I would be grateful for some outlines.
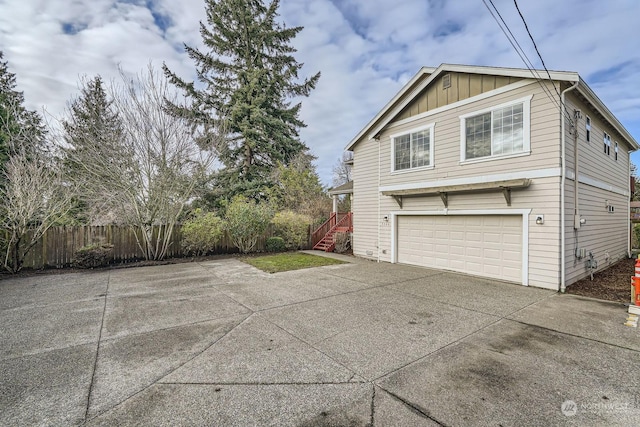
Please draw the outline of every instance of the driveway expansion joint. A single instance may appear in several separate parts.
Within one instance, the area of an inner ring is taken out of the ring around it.
[[[379,386],[382,390],[391,396],[391,397],[400,402],[410,409],[413,412],[421,417],[429,420],[434,422],[440,426],[447,427],[447,424],[446,424],[432,416],[430,414],[426,409],[419,406],[420,405],[415,404],[384,388]]]
[[[93,369],[87,395],[86,406],[84,416],[85,423],[88,417],[91,403],[91,397],[96,378],[97,368],[102,334],[104,327],[107,306],[107,302],[109,291],[109,287],[111,276],[111,271],[109,271],[107,277],[107,281],[105,290],[104,295],[104,301],[101,322],[96,345],[95,357],[93,365]]]
[[[89,420],[85,417],[85,423],[112,411],[122,405],[129,400],[142,393],[157,384],[161,383],[162,379],[174,372],[205,352],[230,333],[246,322],[246,321],[254,315],[254,313],[252,313],[228,331],[216,339],[209,345],[200,351],[196,353],[179,365],[167,371],[155,380],[150,383],[149,384],[133,393],[114,405],[110,408],[96,414]],[[87,409],[87,415],[88,413],[88,407]]]

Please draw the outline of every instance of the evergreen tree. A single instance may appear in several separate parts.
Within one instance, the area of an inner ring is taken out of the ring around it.
[[[119,117],[107,95],[102,79],[99,75],[89,80],[85,79],[81,81],[81,92],[79,97],[69,103],[67,118],[61,122],[65,133],[64,138],[67,146],[62,149],[63,155],[63,162],[66,176],[86,187],[96,180],[106,180],[107,176],[95,176],[103,167],[97,163],[108,162],[127,162],[127,155],[121,147],[121,140],[123,136],[123,125]],[[83,224],[89,222],[89,215],[87,202],[80,194],[75,202],[75,206],[66,219],[68,223],[78,223]]]
[[[319,177],[312,162],[315,157],[305,154],[300,154],[293,159],[288,166],[280,164],[274,170],[271,177],[273,184],[266,193],[275,211],[291,211],[308,216],[314,220],[327,217],[331,210],[331,200],[323,187]]]
[[[4,179],[3,174],[5,169],[5,165],[11,155],[15,154],[19,150],[43,150],[45,145],[44,138],[46,133],[39,114],[24,107],[24,94],[16,90],[16,76],[8,70],[8,61],[2,61],[4,52],[0,51],[0,184]]]
[[[170,106],[173,112],[189,119],[202,128],[213,121],[226,130],[227,138],[215,148],[224,167],[217,175],[216,182],[220,195],[229,198],[237,193],[255,197],[261,194],[270,184],[271,171],[279,164],[288,164],[295,156],[309,149],[299,138],[299,128],[306,126],[299,118],[301,103],[292,104],[291,98],[307,96],[317,83],[321,73],[299,82],[298,72],[302,66],[293,56],[295,50],[290,43],[303,27],[288,28],[277,22],[279,0],[273,0],[266,6],[262,0],[206,0],[207,25],[201,22],[200,30],[207,52],[185,45],[187,53],[195,63],[200,85],[185,81],[164,66],[164,70],[170,81],[187,94],[192,100],[190,107]]]

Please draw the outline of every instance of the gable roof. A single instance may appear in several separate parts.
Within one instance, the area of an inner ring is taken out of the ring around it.
[[[448,64],[441,64],[438,68],[422,67],[418,72],[348,144],[345,150],[352,150],[354,146],[364,139],[373,139],[408,105],[426,88],[435,80],[444,74],[451,72],[516,77],[521,78],[560,81],[577,83],[577,90],[629,143],[634,151],[640,148],[638,143],[576,72],[558,71],[550,71],[548,76],[546,70],[533,70],[517,68],[494,67]]]

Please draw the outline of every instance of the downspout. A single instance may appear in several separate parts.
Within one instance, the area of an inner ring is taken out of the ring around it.
[[[377,262],[380,263],[380,245],[381,223],[381,207],[380,196],[381,174],[381,150],[380,141],[379,137],[374,137],[378,145],[378,189],[377,193],[378,205],[377,221],[378,225],[377,236]]]
[[[629,183],[628,187],[629,189],[629,193],[627,199],[627,212],[631,213],[630,209],[631,207],[630,205],[633,195],[631,192],[631,160],[630,156],[632,151],[627,151],[628,171]],[[628,258],[632,258],[632,247],[631,243],[632,237],[631,232],[632,234],[632,224],[629,218],[628,225],[628,230],[627,234],[629,237],[627,240],[627,246],[628,246],[627,250]]]
[[[565,221],[565,195],[566,173],[566,149],[565,126],[565,116],[564,112],[565,106],[565,94],[578,86],[579,80],[573,84],[573,85],[561,92],[560,118],[561,120],[561,202],[561,224],[560,222],[561,240],[560,269],[561,269],[560,288],[560,292],[564,293],[566,290],[566,258],[565,254],[566,244],[566,237],[565,232],[566,228]],[[578,179],[576,175],[575,179]]]

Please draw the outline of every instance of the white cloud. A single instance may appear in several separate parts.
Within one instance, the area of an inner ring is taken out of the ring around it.
[[[301,77],[321,71],[322,77],[316,90],[303,102],[302,117],[309,127],[302,130],[302,137],[318,157],[318,170],[325,184],[330,184],[332,167],[345,145],[423,65],[436,66],[442,62],[519,67],[524,66],[481,1],[455,0],[281,0],[281,19],[289,26],[305,26],[294,42],[298,49],[297,58],[305,64]],[[91,0],[0,0],[0,46],[31,108],[46,106],[50,114],[59,115],[70,98],[76,94],[78,76],[100,74],[107,79],[116,76],[118,63],[129,73],[139,72],[151,60],[158,66],[164,61],[183,78],[194,79],[194,66],[183,50],[183,43],[202,48],[198,22],[206,20],[203,0]],[[593,0],[538,0],[534,2],[520,0],[519,5],[549,69],[578,71],[636,138],[640,139],[640,52],[636,46],[640,37],[640,26],[635,22],[640,14],[640,3],[635,0],[614,0],[605,2]],[[492,0],[534,64],[540,64],[512,0]]]

